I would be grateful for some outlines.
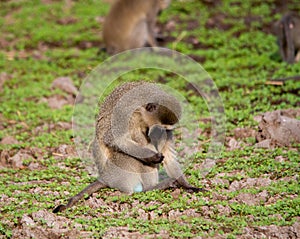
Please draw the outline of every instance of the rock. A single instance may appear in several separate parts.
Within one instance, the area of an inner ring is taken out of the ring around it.
[[[76,96],[78,94],[78,90],[77,89],[74,85],[71,78],[69,77],[60,77],[56,79],[55,79],[52,84],[51,88],[56,88],[60,89],[65,92],[74,95],[72,96]]]
[[[19,151],[19,152],[12,157],[11,156],[8,160],[8,163],[14,167],[15,168],[24,168],[23,161],[26,159],[33,159],[32,155]]]
[[[14,138],[15,137],[9,136],[5,136],[0,142],[0,144],[10,145],[11,144],[19,144],[19,141]]]
[[[59,216],[55,215],[51,213],[46,210],[41,210],[30,214],[24,214],[20,221],[20,225],[13,230],[13,234],[12,238],[29,238],[44,239],[73,238],[91,238],[91,232],[79,232],[78,229],[81,229],[79,224],[73,222],[69,219]]]
[[[300,238],[300,225],[299,220],[296,222],[291,226],[280,226],[274,225],[264,226],[260,226],[252,228],[247,227],[244,229],[243,236],[238,238],[250,239],[251,238],[272,238],[276,239],[287,238],[293,239]]]
[[[265,190],[257,194],[245,193],[241,193],[231,200],[230,199],[230,203],[234,202],[243,203],[251,206],[258,205],[262,202],[266,202],[268,197],[268,194],[266,190]]]
[[[246,128],[237,128],[235,129],[234,130],[234,137],[237,139],[242,139],[251,137],[255,137],[256,132],[255,131],[254,129]]]
[[[276,110],[278,111],[268,112],[264,113],[261,117],[254,118],[259,122],[258,131],[256,134],[256,139],[258,142],[255,146],[260,147],[269,148],[273,146],[289,146],[293,143],[300,143],[300,120],[286,116],[284,115],[294,115],[290,111],[286,111]]]
[[[76,18],[72,17],[63,17],[65,18],[58,19],[56,22],[61,25],[68,25],[76,23],[78,20]]]
[[[63,107],[65,105],[71,104],[74,103],[74,99],[71,95],[71,97],[67,97],[67,98],[63,96],[59,95],[54,95],[50,97],[47,100],[49,107],[53,109],[59,109]]]
[[[239,142],[235,139],[234,138],[230,138],[227,144],[229,150],[235,150],[241,148],[241,142]]]

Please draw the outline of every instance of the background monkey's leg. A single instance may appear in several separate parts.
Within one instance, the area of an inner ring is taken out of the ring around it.
[[[96,180],[96,181],[92,183],[89,185],[76,195],[72,197],[69,199],[67,204],[65,205],[63,205],[63,204],[56,207],[53,211],[53,213],[61,212],[62,211],[66,209],[71,207],[84,197],[87,194],[89,197],[92,193],[96,192],[102,188],[106,188],[107,186],[99,181],[100,180]]]

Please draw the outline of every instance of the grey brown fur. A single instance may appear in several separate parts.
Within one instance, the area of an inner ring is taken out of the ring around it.
[[[86,194],[90,195],[102,188],[107,187],[115,188],[128,193],[146,191],[156,189],[165,189],[171,187],[182,187],[190,191],[200,191],[201,189],[191,186],[186,180],[176,159],[176,154],[173,144],[173,130],[174,126],[178,121],[181,115],[181,107],[176,98],[166,93],[155,84],[143,82],[130,82],[117,87],[106,99],[101,106],[96,125],[96,130],[95,139],[93,143],[93,154],[99,173],[99,179],[90,185],[80,193],[70,199],[67,205],[61,205],[54,209],[54,212],[58,212],[70,207],[82,198]],[[160,183],[158,179],[158,168],[161,161],[170,178]]]
[[[275,23],[275,32],[278,38],[278,42],[280,50],[280,54],[282,58],[282,60],[287,62],[291,64],[299,61],[300,59],[300,18],[297,14],[293,13],[288,13],[283,16],[279,21]]]
[[[155,37],[155,28],[156,18],[159,12],[167,7],[171,0],[116,0],[112,6],[105,20],[103,28],[103,39],[105,43],[107,52],[110,54],[115,54],[125,50],[147,46],[153,47],[157,45]]]

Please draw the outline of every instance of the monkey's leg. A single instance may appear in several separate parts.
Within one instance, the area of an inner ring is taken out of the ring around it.
[[[176,181],[177,185],[177,187],[181,187],[188,191],[195,192],[204,191],[208,191],[202,188],[195,187],[189,184],[189,183],[181,170],[181,169],[176,159],[166,156],[165,160],[163,162],[165,170],[166,168],[167,173],[171,178],[172,179]]]
[[[153,16],[148,17],[147,22],[147,31],[148,29],[147,44],[148,44],[152,47],[158,46],[157,45],[157,43],[155,37],[156,33],[155,32],[155,21],[156,15],[151,15]]]
[[[181,176],[181,177],[177,179],[171,178],[166,179],[158,184],[154,186],[148,188],[147,187],[145,191],[149,191],[157,189],[159,190],[163,190],[171,188],[178,188],[182,187],[184,189],[189,192],[206,192],[207,190],[200,188],[194,187],[189,184],[183,176]]]
[[[283,24],[284,28],[284,32],[286,45],[286,61],[291,64],[294,63],[295,57],[295,46],[293,40],[292,33],[292,29],[290,27],[290,19],[285,19]]]
[[[167,137],[168,139],[162,152],[165,158],[164,157],[163,164],[165,169],[168,175],[171,179],[175,179],[177,184],[178,184],[178,187],[182,187],[188,191],[196,192],[201,191],[207,191],[204,189],[195,187],[189,184],[189,183],[186,179],[181,169],[179,164],[176,159],[176,152],[173,147],[173,138],[172,131],[168,129],[167,133]]]
[[[160,190],[164,190],[170,188],[177,188],[178,186],[176,179],[171,178],[167,178],[169,179],[166,179],[154,186],[152,186],[147,188],[146,187],[144,191],[149,191],[157,189]]]
[[[106,188],[107,186],[99,181],[100,180],[96,180],[96,181],[92,183],[82,190],[81,192],[74,196],[69,199],[67,204],[65,205],[62,204],[53,209],[53,213],[57,213],[66,210],[66,209],[71,207],[84,197],[87,194],[89,196],[93,193],[98,191],[98,190],[102,188]]]
[[[186,179],[184,175],[180,176],[180,177],[176,179],[176,181],[179,185],[179,187],[181,187],[188,191],[195,192],[199,192],[201,191],[204,192],[208,191],[202,188],[195,187],[189,184],[189,183]]]
[[[300,51],[299,49],[295,58],[295,62],[299,62],[300,60]]]

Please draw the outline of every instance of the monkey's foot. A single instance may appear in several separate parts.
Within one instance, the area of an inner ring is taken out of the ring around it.
[[[208,190],[202,188],[194,187],[188,187],[190,188],[185,188],[186,191],[190,193],[199,192],[208,192]]]

